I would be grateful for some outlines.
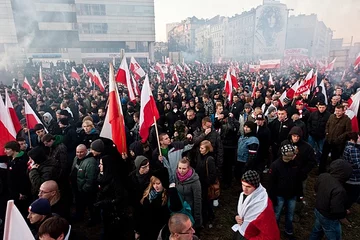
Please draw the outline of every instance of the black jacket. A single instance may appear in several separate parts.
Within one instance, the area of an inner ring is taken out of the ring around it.
[[[325,134],[326,124],[331,114],[326,110],[325,112],[321,113],[318,111],[316,111],[310,114],[307,125],[308,133],[310,136],[316,140],[324,139],[325,138]]]
[[[283,122],[281,122],[277,119],[268,124],[271,132],[271,139],[274,145],[280,145],[282,141],[286,140],[291,129],[294,125],[293,121],[291,119],[287,119]]]
[[[330,169],[329,173],[324,173],[319,176],[316,182],[314,187],[316,194],[315,208],[325,217],[333,220],[346,218],[346,211],[345,204],[347,200],[347,195],[346,191],[343,186],[352,174],[352,167],[349,163],[341,159],[333,161],[330,165]]]

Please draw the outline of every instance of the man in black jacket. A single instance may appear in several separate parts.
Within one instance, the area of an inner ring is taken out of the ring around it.
[[[346,218],[346,209],[345,205],[347,197],[346,191],[343,186],[352,174],[352,165],[341,159],[333,161],[330,165],[330,169],[329,173],[324,173],[319,176],[314,188],[316,193],[315,211],[315,223],[310,238],[312,240],[322,239],[325,233],[326,239],[341,239],[341,223],[349,226],[350,224]]]
[[[325,134],[326,124],[331,114],[327,111],[325,102],[319,102],[317,106],[318,110],[310,114],[307,125],[308,133],[309,137],[308,138],[308,143],[314,148],[316,156],[317,163],[319,163],[323,148],[323,147],[325,140]]]

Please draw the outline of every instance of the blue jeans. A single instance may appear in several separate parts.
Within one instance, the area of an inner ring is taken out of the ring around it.
[[[316,156],[317,163],[320,163],[320,158],[322,154],[324,144],[325,140],[325,138],[319,140],[315,140],[314,138],[309,135],[308,139],[308,143],[314,148]]]
[[[285,221],[285,232],[290,235],[293,234],[293,221],[294,213],[296,205],[296,197],[295,197],[288,199],[282,198],[284,197],[277,196],[277,203],[275,207],[275,211],[277,223],[279,224],[281,213],[282,210],[285,205],[286,210]]]
[[[332,220],[325,217],[316,209],[314,210],[315,216],[315,223],[311,234],[309,239],[312,240],[321,240],[325,234],[326,238],[330,240],[338,240],[342,239],[342,234],[341,225],[339,221],[340,220]]]

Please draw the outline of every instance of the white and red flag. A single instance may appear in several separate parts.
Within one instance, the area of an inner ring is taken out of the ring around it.
[[[114,76],[114,69],[111,63],[109,69],[109,103],[103,127],[100,136],[106,138],[111,139],[116,146],[117,149],[120,154],[127,152],[126,135],[124,117],[121,104],[120,98]]]
[[[18,133],[22,128],[16,113],[14,109],[13,105],[8,94],[7,90],[5,90],[5,105],[8,110],[9,113],[16,133]]]
[[[22,215],[14,203],[14,200],[9,200],[7,203],[6,213],[3,238],[5,240],[34,240],[34,237]]]
[[[143,77],[145,76],[145,72],[138,63],[133,56],[132,58],[131,56],[130,65],[130,69],[133,74],[134,75],[136,80],[138,81]]]
[[[64,83],[68,83],[69,82],[64,73],[63,71],[62,75],[63,81]]]
[[[156,69],[160,75],[161,80],[165,80],[165,72],[164,72],[162,67],[161,64],[157,63],[156,63],[155,67],[155,71]]]
[[[75,67],[72,67],[71,72],[71,77],[75,79],[79,82],[80,82],[80,76],[79,75],[74,68]]]
[[[43,77],[42,72],[42,68],[40,65],[39,74],[39,81],[37,85],[40,89],[41,88],[43,87]]]
[[[43,124],[29,104],[25,98],[24,100],[25,116],[27,124],[28,129],[32,129],[34,128],[36,124]],[[47,133],[47,130],[44,125],[44,128]]]
[[[322,80],[319,85],[320,86],[322,87],[322,92],[325,98],[324,103],[325,101],[326,106],[328,103],[328,99],[326,90],[325,85],[323,80]],[[315,74],[316,74],[317,77],[317,70]]]
[[[195,59],[195,64],[201,65],[200,64],[202,63],[200,61],[196,60]]]
[[[176,69],[174,69],[172,76],[172,82],[177,85],[179,83],[179,79]]]
[[[296,81],[291,88],[286,91],[283,92],[279,99],[283,107],[284,106],[286,105],[285,99],[288,99],[286,100],[290,101],[294,98],[296,90],[298,89],[300,85],[299,81]]]
[[[131,79],[129,70],[128,65],[126,59],[126,57],[124,57],[121,62],[119,69],[116,76],[116,77],[115,81],[121,83],[127,87],[130,100],[131,101],[135,101],[135,96],[133,88],[131,83]]]
[[[310,91],[310,88],[314,85],[313,70],[312,68],[308,73],[304,80],[302,81],[300,85],[297,89],[295,93],[295,95],[299,95],[308,92],[309,95]]]
[[[231,78],[230,70],[229,68],[226,74],[225,81],[225,86],[224,91],[227,93],[229,104],[232,104],[233,87],[233,82]]]
[[[280,68],[281,62],[281,60],[279,59],[274,59],[272,60],[260,60],[260,68],[263,69],[275,69]]]
[[[148,138],[151,126],[160,118],[159,113],[150,87],[149,80],[148,76],[146,75],[141,92],[141,106],[140,110],[139,129],[140,127],[139,133],[142,139],[142,142],[146,142]]]
[[[184,67],[185,72],[186,71],[190,71],[188,72],[191,73],[191,69],[189,67],[186,63],[183,63]]]
[[[359,53],[356,58],[354,63],[354,67],[358,66],[360,63],[360,53]]]
[[[268,87],[269,86],[274,86],[275,85],[275,81],[274,83],[271,73],[269,73]]]
[[[352,114],[347,114],[351,120],[352,126],[352,131],[355,132],[359,132],[358,120],[357,118],[360,106],[360,91],[359,91],[348,100],[349,106],[348,110],[350,110],[353,112],[353,116]]]
[[[0,98],[0,113],[1,111],[0,118],[0,156],[5,155],[4,149],[4,145],[8,142],[11,141],[15,141],[16,137],[16,133],[17,133],[14,127],[10,114],[3,101],[1,97]]]
[[[178,65],[177,63],[176,68],[179,72],[184,72],[184,70],[179,63]]]
[[[332,62],[329,63],[325,69],[325,71],[333,71],[335,62],[336,61],[336,57],[335,57]]]
[[[256,91],[258,86],[258,81],[259,77],[257,75],[256,80],[254,84],[252,93],[251,97],[254,98],[255,96]]]
[[[140,91],[137,81],[136,82],[133,76],[131,76],[133,86],[134,92],[136,96],[140,96]]]
[[[94,83],[98,86],[101,92],[104,92],[105,90],[105,86],[99,73],[96,68],[95,71],[93,75],[93,78],[92,79]]]
[[[236,75],[236,70],[233,66],[230,71],[230,75],[232,83],[232,87],[237,89],[239,86]]]
[[[83,64],[83,74],[88,74],[88,70],[85,64]]]
[[[33,95],[35,92],[32,88],[26,77],[25,76],[24,81],[22,85],[23,88],[27,90],[29,94]]]
[[[249,65],[249,71],[252,72],[256,72],[260,71],[260,65]]]

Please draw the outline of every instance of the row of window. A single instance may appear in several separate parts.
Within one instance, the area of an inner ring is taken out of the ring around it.
[[[79,33],[84,34],[127,34],[144,33],[144,32],[148,33],[152,33],[156,30],[154,24],[148,23],[135,24],[131,23],[120,24],[110,23],[79,23],[78,26],[79,29]]]
[[[114,4],[110,5],[102,4],[77,4],[76,6],[78,15],[79,13],[79,15],[106,16],[154,16],[154,7],[152,6],[126,5],[120,5]]]

